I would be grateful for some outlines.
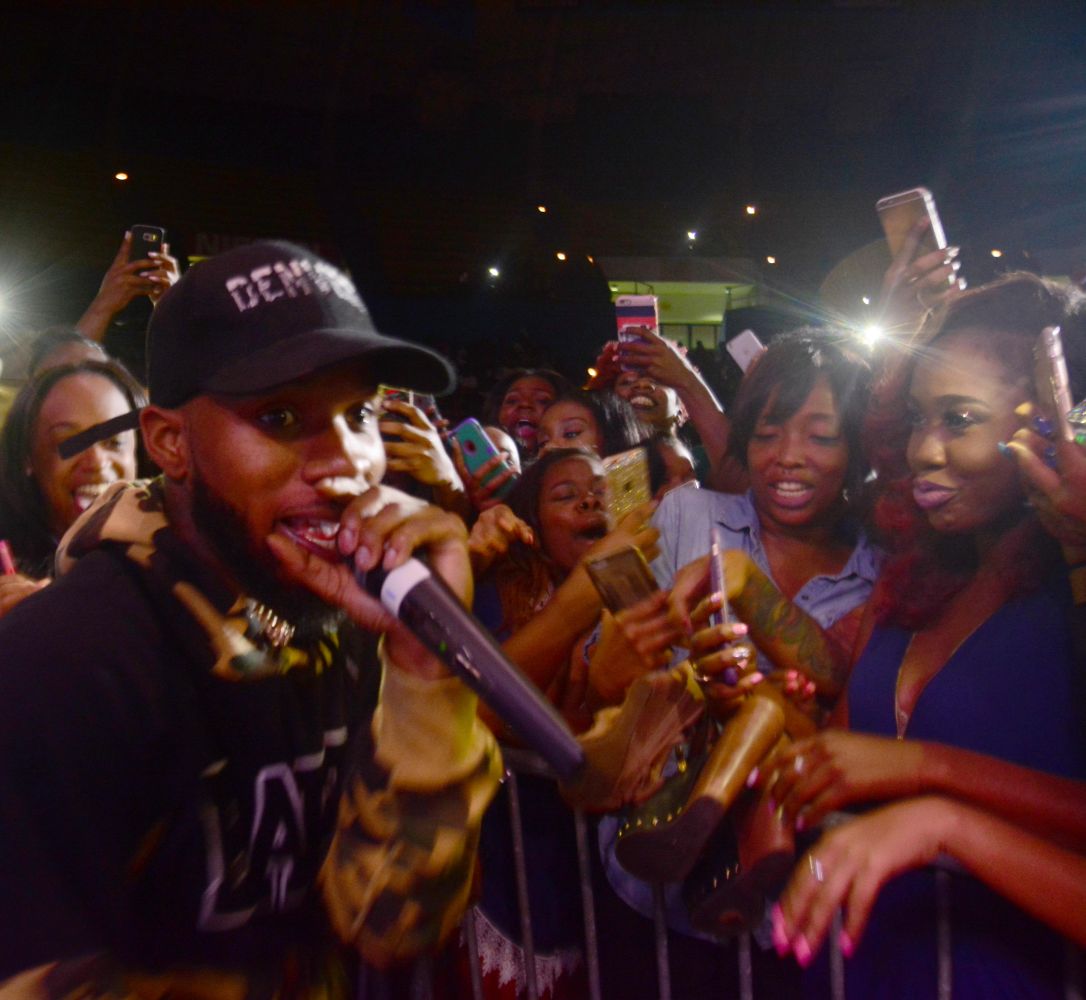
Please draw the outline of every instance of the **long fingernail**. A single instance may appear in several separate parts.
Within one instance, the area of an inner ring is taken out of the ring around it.
[[[730,686],[735,686],[739,680],[739,676],[737,670],[732,667],[728,667],[722,673],[721,678],[724,683]]]
[[[1053,469],[1057,469],[1057,450],[1054,445],[1050,445],[1045,448],[1043,456],[1046,464]]]
[[[1000,440],[997,444],[997,449],[1000,454],[1006,458],[1013,460],[1014,456],[1013,451],[1006,442]]]
[[[849,958],[853,956],[855,949],[855,944],[847,932],[843,929],[840,933],[838,941],[840,950],[844,957]]]
[[[754,767],[749,774],[746,783],[746,788],[752,788],[757,782],[759,775],[759,767]]]
[[[1038,414],[1033,417],[1031,422],[1033,429],[1043,436],[1050,437],[1053,431],[1052,423],[1048,419],[1043,416]]]
[[[341,526],[338,535],[338,541],[341,551],[348,553],[354,551],[358,541],[357,534],[357,529],[353,526]]]
[[[763,674],[759,672],[755,672],[749,676],[748,680],[751,685],[755,685],[763,682],[765,678]]]
[[[745,623],[741,622],[737,622],[732,625],[733,634],[737,636],[743,636],[749,634],[749,626]]]
[[[806,825],[804,815],[801,813],[796,816],[794,827],[797,832],[802,832]]]
[[[804,935],[799,935],[792,943],[792,949],[798,962],[802,968],[806,968],[811,962],[813,958],[813,954],[810,945]]]
[[[948,246],[945,251],[947,261],[951,261],[959,255],[961,250],[960,246]]]
[[[786,931],[783,913],[779,903],[775,903],[771,910],[772,940],[779,957],[785,957],[789,950],[789,942]]]
[[[360,546],[355,551],[355,566],[368,571],[372,566],[372,553],[366,546]]]

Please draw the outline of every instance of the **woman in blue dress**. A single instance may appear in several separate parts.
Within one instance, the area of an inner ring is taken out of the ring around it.
[[[1086,330],[1083,296],[1028,274],[1015,274],[955,298],[931,316],[884,383],[872,419],[882,494],[875,512],[890,554],[860,637],[867,638],[847,686],[849,733],[833,730],[794,745],[771,780],[770,793],[800,829],[812,828],[834,809],[884,805],[820,839],[799,864],[775,917],[775,943],[808,967],[825,938],[836,903],[846,905],[840,945],[846,957],[846,995],[866,998],[943,996],[974,997],[1063,997],[1066,944],[1057,934],[1003,897],[1010,896],[1051,922],[1050,913],[1009,891],[990,850],[1008,822],[1019,827],[1021,851],[1041,840],[1056,850],[1086,848],[1084,709],[1071,625],[1074,612],[1065,553],[1044,530],[1005,445],[1019,429],[1021,407],[1036,402],[1034,349],[1043,326],[1061,325],[1072,354]],[[956,854],[965,871],[913,870],[944,853]],[[816,963],[807,982],[810,995],[825,995],[828,981]],[[1041,870],[1052,858],[1038,848],[1036,885],[1046,885]]]

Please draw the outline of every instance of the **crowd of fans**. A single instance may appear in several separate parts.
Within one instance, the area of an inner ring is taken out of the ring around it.
[[[0,532],[12,562],[0,578],[0,648],[26,648],[93,534],[100,545],[136,486],[135,509],[193,526],[193,551],[238,595],[258,596],[274,619],[299,627],[297,601],[266,599],[243,563],[303,582],[364,634],[387,632],[397,665],[423,655],[368,605],[349,595],[351,575],[340,564],[353,557],[357,569],[428,547],[437,565],[465,545],[474,582],[459,589],[506,655],[553,704],[607,780],[588,791],[549,777],[522,777],[516,791],[529,876],[535,967],[528,971],[505,788],[483,790],[486,730],[514,746],[513,732],[484,703],[467,723],[476,747],[449,787],[467,787],[457,817],[423,780],[410,805],[353,791],[327,775],[327,791],[365,828],[356,839],[394,842],[399,828],[448,822],[448,843],[432,849],[419,887],[362,863],[324,878],[325,909],[315,904],[318,871],[333,835],[299,848],[310,867],[308,882],[283,869],[263,926],[281,948],[234,950],[220,928],[186,927],[177,946],[147,939],[125,923],[164,929],[175,919],[148,897],[156,853],[173,851],[182,808],[200,795],[171,772],[176,796],[152,811],[129,801],[138,782],[102,799],[141,816],[127,845],[100,872],[71,863],[46,827],[59,814],[39,803],[38,782],[73,780],[62,756],[6,738],[0,767],[0,825],[24,823],[38,844],[8,837],[4,863],[27,866],[1,896],[7,926],[25,905],[26,929],[0,948],[0,980],[99,954],[109,977],[135,996],[162,976],[212,972],[261,977],[268,996],[345,996],[327,961],[350,965],[336,941],[354,943],[366,960],[430,953],[442,995],[470,996],[473,974],[489,997],[524,995],[530,970],[542,997],[585,995],[586,972],[571,803],[592,813],[604,996],[654,996],[653,906],[662,898],[672,944],[674,996],[730,996],[732,950],[739,930],[753,931],[762,996],[831,995],[827,944],[836,912],[848,996],[936,997],[941,913],[950,912],[954,996],[1064,996],[1065,940],[1086,945],[1086,698],[1083,696],[1083,604],[1086,603],[1086,451],[1061,433],[1045,365],[1037,362],[1040,331],[1061,328],[1075,400],[1086,396],[1086,297],[1072,287],[1022,272],[967,290],[946,252],[921,253],[918,229],[888,272],[880,307],[891,335],[872,350],[849,330],[809,326],[773,338],[730,399],[700,369],[715,355],[688,353],[647,328],[638,339],[600,344],[593,377],[583,387],[545,366],[484,374],[478,365],[460,396],[423,395],[441,388],[424,370],[425,351],[383,368],[377,353],[367,362],[365,407],[373,406],[381,441],[362,446],[367,414],[346,407],[324,426],[316,398],[347,399],[348,352],[316,366],[296,351],[300,403],[279,388],[295,376],[250,385],[239,372],[266,365],[258,339],[174,400],[155,382],[181,377],[153,353],[156,340],[206,323],[199,273],[226,276],[234,253],[180,271],[168,251],[131,262],[128,236],[97,297],[71,329],[46,331],[0,432]],[[259,464],[199,407],[227,406],[252,434],[316,450],[330,443],[313,493],[259,553],[233,539],[262,486],[280,473],[270,460]],[[150,296],[149,401],[140,380],[103,348],[111,318],[136,296]],[[589,571],[594,561],[633,548],[649,564],[657,587],[623,607],[607,606]],[[251,478],[231,510],[198,487],[176,500],[190,465]],[[69,908],[64,919],[42,918],[27,902],[31,872],[49,878],[48,905]],[[466,453],[460,417],[476,417],[494,452],[480,464]],[[374,715],[375,760],[394,776],[384,701]],[[138,748],[96,741],[87,751],[103,773]],[[163,544],[128,539],[127,560],[155,570]],[[415,917],[393,945],[387,928],[403,916],[381,892],[410,897]],[[119,911],[102,909],[98,881],[124,874]],[[302,276],[238,311],[281,308]],[[29,674],[12,670],[0,700],[19,701]],[[351,299],[338,277],[305,292]],[[475,910],[471,948],[455,922],[466,905]],[[346,852],[343,814],[329,858]],[[382,866],[413,865],[390,847]],[[84,621],[94,621],[93,592],[84,589]],[[365,775],[366,794],[390,779]]]

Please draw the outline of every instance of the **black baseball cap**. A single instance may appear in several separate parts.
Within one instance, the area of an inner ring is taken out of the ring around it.
[[[440,396],[455,387],[455,373],[446,359],[424,347],[380,334],[349,276],[306,248],[285,241],[266,241],[240,246],[195,265],[158,301],[147,334],[147,380],[151,404],[171,408],[204,393],[247,395],[275,388],[333,364],[364,358],[372,368],[375,382],[401,385]]]
[[[147,382],[151,404],[172,409],[201,394],[250,395],[276,388],[332,365],[365,359],[374,380],[441,396],[455,388],[455,372],[448,361],[428,348],[379,333],[349,275],[304,247],[285,241],[262,241],[237,247],[192,266],[156,305],[147,332]],[[107,436],[137,425],[137,410],[68,439],[61,446],[67,458]]]

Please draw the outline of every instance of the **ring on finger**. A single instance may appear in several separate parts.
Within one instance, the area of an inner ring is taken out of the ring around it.
[[[808,864],[811,874],[818,883],[824,883],[825,879],[825,873],[822,863],[812,855],[808,855]]]

